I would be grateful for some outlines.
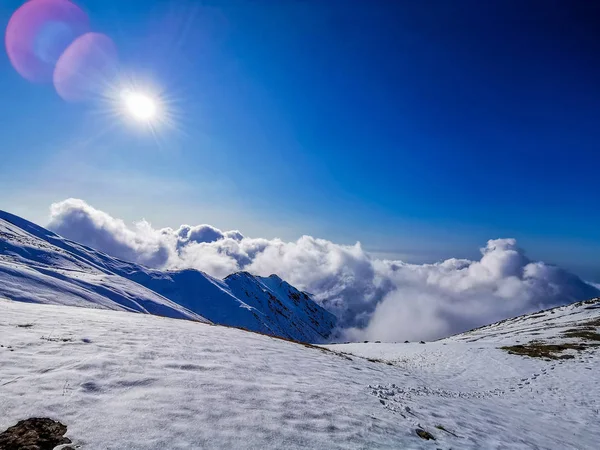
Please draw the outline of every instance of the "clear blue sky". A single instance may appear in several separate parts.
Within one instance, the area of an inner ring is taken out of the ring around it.
[[[249,235],[293,239],[305,233],[347,244],[360,240],[367,249],[419,261],[450,257],[473,257],[488,238],[516,237],[532,257],[560,264],[593,281],[600,281],[600,3],[559,1],[369,1],[267,0],[225,1],[81,0],[95,30],[111,36],[119,48],[122,71],[141,84],[161,91],[176,126],[158,129],[158,144],[149,133],[115,121],[100,104],[70,104],[61,100],[50,85],[34,85],[19,77],[3,54],[0,73],[0,208],[43,223],[50,203],[74,196],[129,222],[144,217],[157,226],[177,226],[182,223],[209,223],[222,228],[237,228]],[[21,1],[5,0],[0,4],[0,20],[4,28]]]

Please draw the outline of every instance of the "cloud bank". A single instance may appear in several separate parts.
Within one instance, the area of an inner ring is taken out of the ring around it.
[[[305,235],[294,242],[246,237],[237,230],[223,231],[209,225],[183,225],[178,228],[155,229],[145,219],[130,226],[122,221],[92,207],[81,200],[69,199],[51,206],[51,218],[48,228],[65,237],[97,249],[113,256],[159,269],[196,268],[219,278],[240,270],[266,276],[275,273],[300,289],[312,293],[316,301],[338,316],[340,324],[339,339],[392,341],[424,339],[434,339],[506,318],[600,295],[598,288],[555,266],[530,260],[514,239],[496,239],[487,241],[479,260],[452,259],[432,264],[410,264],[400,261],[374,259],[360,245],[346,246]]]

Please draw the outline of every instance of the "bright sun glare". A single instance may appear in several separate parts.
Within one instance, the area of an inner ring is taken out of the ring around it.
[[[150,121],[156,116],[157,110],[157,106],[155,100],[145,94],[137,92],[124,92],[123,96],[126,108],[129,114],[135,119],[139,121]]]

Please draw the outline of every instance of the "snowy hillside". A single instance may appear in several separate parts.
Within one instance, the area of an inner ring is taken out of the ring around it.
[[[400,383],[387,382],[370,384],[370,393],[380,400],[382,406],[398,417],[399,423],[421,427],[449,444],[431,446],[431,448],[478,448],[595,449],[600,439],[600,380],[596,375],[600,369],[600,299],[591,300],[511,319],[435,342],[419,343],[373,343],[330,345],[329,349],[391,365],[399,369],[404,377]]]
[[[578,334],[589,332],[594,333],[600,325],[600,298],[596,298],[509,319],[482,327],[445,339],[444,342],[488,342],[501,343],[506,345],[539,341],[550,343],[579,342],[581,338]]]
[[[65,240],[50,232],[6,213],[0,212],[0,296],[14,300],[27,302],[57,304],[140,312],[201,321],[206,321],[203,317],[140,285],[122,277],[108,268],[112,265],[116,266],[119,262],[107,256],[95,253],[91,250]]]
[[[468,342],[458,337],[432,343],[331,345],[331,351],[225,327],[140,314],[49,305],[40,305],[0,300],[0,432],[28,417],[48,417],[67,425],[67,437],[83,449],[264,449],[548,449],[596,449],[600,438],[600,383],[595,375],[600,368],[599,355],[594,347],[574,353],[574,359],[542,359],[516,355],[498,348],[506,341]],[[599,309],[591,309],[584,322],[599,319]]]
[[[328,337],[335,325],[335,317],[312,301],[307,294],[300,292],[274,275],[268,278],[254,277],[247,273],[234,274],[222,281],[197,270],[188,270],[163,272],[120,260],[63,238],[43,228],[8,213],[0,212],[0,295],[13,300],[145,312],[169,317],[205,320],[308,342],[321,342]]]
[[[215,323],[238,327],[306,342],[322,342],[328,337],[335,325],[335,317],[310,299],[307,294],[301,293],[275,275],[266,278],[253,276],[245,272],[233,274],[221,280],[199,271],[191,269],[176,271],[160,271],[132,265],[127,269],[120,272],[124,276],[141,284],[187,308],[200,314]]]

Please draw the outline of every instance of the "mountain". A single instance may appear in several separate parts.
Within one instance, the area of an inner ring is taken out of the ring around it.
[[[275,275],[268,277],[257,277],[245,272],[231,275],[222,281],[197,270],[166,271],[154,270],[115,258],[61,237],[41,227],[11,214],[0,211],[0,295],[13,300],[132,311],[200,321],[208,321],[306,342],[321,342],[327,338],[335,326],[335,317],[314,302],[308,294],[299,291]]]
[[[214,323],[237,327],[304,342],[322,342],[328,337],[335,326],[336,321],[335,316],[318,305],[305,293],[299,291],[275,275],[264,277],[254,276],[246,272],[235,273],[221,280],[200,271],[191,269],[163,272],[132,265],[121,271],[123,276],[144,286],[209,319]]]
[[[118,267],[124,263],[108,256],[62,238],[42,228],[8,213],[0,212],[0,295],[13,300],[26,302],[68,305],[139,312],[207,322],[202,316],[187,309],[139,284],[120,276]]]
[[[589,335],[565,337],[573,328],[595,334],[600,316],[600,302],[589,302],[525,316],[436,342],[418,343],[368,343],[320,346],[297,343],[232,328],[142,314],[106,310],[0,301],[0,433],[23,419],[45,417],[63,423],[74,448],[150,450],[167,448],[344,449],[596,449],[600,438],[599,416],[600,396],[600,353]],[[515,353],[507,347],[535,340],[587,345],[584,349],[570,348],[550,358]]]

